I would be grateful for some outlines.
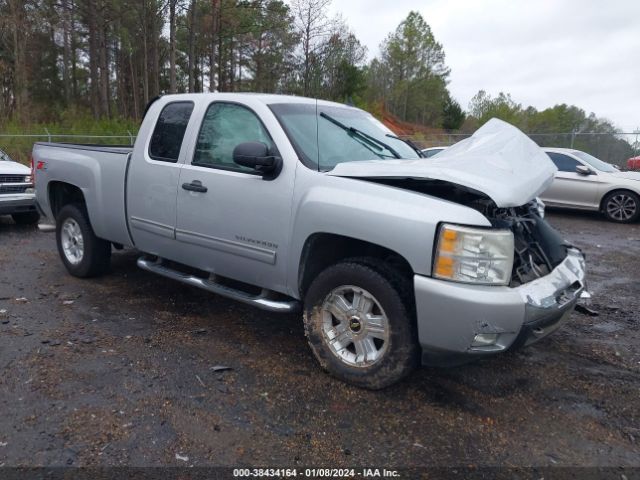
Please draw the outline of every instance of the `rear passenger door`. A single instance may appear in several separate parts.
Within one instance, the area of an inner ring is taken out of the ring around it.
[[[182,162],[184,140],[194,107],[194,103],[190,101],[173,101],[161,107],[159,114],[151,108],[147,115],[157,115],[157,121],[150,132],[141,131],[140,134],[148,137],[146,144],[141,148],[135,148],[130,164],[127,181],[127,215],[132,237],[137,248],[145,252],[169,258],[175,246],[176,202],[178,184]]]
[[[290,220],[295,166],[285,161],[281,172],[275,179],[265,180],[253,170],[233,163],[233,151],[237,145],[246,142],[261,142],[267,145],[274,155],[280,155],[271,133],[250,105],[236,102],[215,101],[207,106],[192,152],[182,168],[178,196],[176,237],[179,243],[180,262],[227,277],[264,288],[283,291],[286,284],[286,264],[279,252],[286,252],[290,231]],[[266,106],[255,104],[255,109],[262,108],[264,117],[273,116]],[[203,187],[198,191],[193,190],[194,185]]]

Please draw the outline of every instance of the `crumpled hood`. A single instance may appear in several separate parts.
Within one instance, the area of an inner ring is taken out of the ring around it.
[[[11,161],[0,161],[0,175],[30,175],[30,168],[27,167],[19,163]]]
[[[609,174],[617,178],[620,178],[633,180],[640,181],[640,172],[630,171],[627,171],[623,172],[612,172]]]
[[[483,193],[490,197],[498,207],[512,207],[524,205],[549,187],[557,170],[550,158],[536,144],[517,128],[501,120],[491,119],[470,137],[457,143],[429,159],[353,161],[339,164],[327,174],[334,176],[364,178],[406,178],[439,180],[463,186]]]

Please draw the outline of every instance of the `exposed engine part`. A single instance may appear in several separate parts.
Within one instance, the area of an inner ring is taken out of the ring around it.
[[[468,205],[484,214],[489,219],[494,227],[513,230],[515,244],[514,263],[511,286],[518,286],[549,274],[566,256],[567,243],[560,236],[545,220],[540,217],[537,203],[534,201],[522,207],[510,208],[497,208],[490,199],[479,199]]]
[[[541,217],[542,209],[536,199],[521,207],[499,208],[490,197],[481,192],[462,186],[443,181],[405,178],[406,179],[362,179],[365,180],[414,191],[430,195],[474,208],[487,217],[494,227],[513,230],[515,243],[514,264],[510,286],[514,287],[534,280],[548,274],[566,258],[569,244]]]

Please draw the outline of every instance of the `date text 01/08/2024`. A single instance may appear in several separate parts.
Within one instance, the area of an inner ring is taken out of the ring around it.
[[[385,469],[375,468],[350,469],[314,468],[299,469],[295,468],[265,468],[257,469],[234,469],[233,474],[234,478],[250,478],[263,477],[294,478],[298,476],[308,478],[341,478],[350,477],[373,478],[396,478],[400,476],[398,471]]]

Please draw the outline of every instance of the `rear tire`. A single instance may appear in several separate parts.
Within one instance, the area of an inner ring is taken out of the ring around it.
[[[15,223],[21,225],[31,225],[37,223],[40,217],[39,213],[36,211],[31,211],[27,212],[15,213],[11,215]]]
[[[305,295],[304,306],[305,332],[312,350],[323,369],[345,382],[368,389],[380,389],[395,383],[409,374],[418,364],[419,350],[412,306],[402,295],[413,286],[398,274],[386,274],[384,268],[377,269],[372,265],[376,262],[348,260],[329,267],[314,279]]]
[[[633,192],[626,190],[620,190],[609,193],[603,201],[603,213],[608,220],[618,223],[631,223],[637,221],[640,217],[640,197]]]
[[[111,253],[111,243],[97,237],[91,227],[85,206],[81,204],[70,204],[63,207],[58,214],[56,224],[56,237],[59,254],[65,266],[70,274],[77,277],[84,278],[101,275],[109,269]]]

